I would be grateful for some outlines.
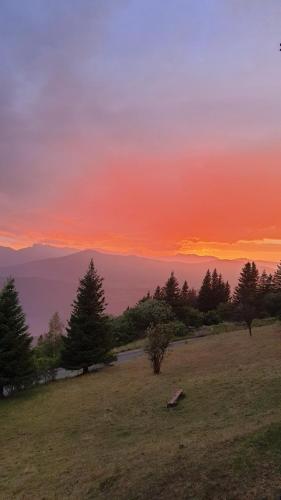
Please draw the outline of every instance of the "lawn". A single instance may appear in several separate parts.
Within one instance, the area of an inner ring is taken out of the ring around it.
[[[229,332],[190,341],[172,350],[166,357],[161,376],[153,376],[146,358],[142,357],[124,364],[106,368],[96,373],[70,380],[61,381],[23,393],[12,399],[0,403],[0,499],[35,499],[120,499],[124,500],[165,499],[248,499],[275,498],[281,491],[281,326],[277,323],[253,329],[253,339],[244,331]],[[187,396],[176,409],[166,409],[166,402],[173,390],[178,387],[183,388]]]

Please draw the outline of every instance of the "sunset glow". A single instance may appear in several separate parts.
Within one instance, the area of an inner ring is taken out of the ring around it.
[[[21,248],[38,242],[77,248],[97,248],[112,252],[154,256],[194,253],[229,259],[242,258],[279,261],[281,254],[281,141],[281,56],[279,52],[281,6],[277,1],[256,2],[257,10],[252,2],[213,0],[196,2],[187,0],[159,1],[84,1],[78,4],[62,0],[58,3],[40,1],[18,2],[4,0],[2,4],[0,53],[3,64],[1,79],[0,245]]]

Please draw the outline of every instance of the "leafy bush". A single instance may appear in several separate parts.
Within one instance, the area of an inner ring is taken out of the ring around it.
[[[147,330],[147,343],[145,348],[145,352],[147,353],[150,360],[152,364],[154,374],[159,374],[160,372],[162,362],[167,348],[171,339],[171,329],[169,324],[162,324],[160,323],[154,326],[150,326]]]
[[[192,327],[197,328],[203,325],[203,317],[204,317],[203,313],[199,311],[199,310],[189,306],[185,306],[182,310],[182,312],[181,321],[188,327]]]
[[[220,321],[223,322],[225,321],[228,322],[235,320],[235,307],[233,303],[232,302],[228,302],[226,303],[221,303],[218,305],[217,312],[220,318]]]
[[[204,324],[207,325],[216,325],[220,323],[221,321],[221,319],[218,312],[215,310],[211,310],[205,313],[204,314]]]
[[[116,318],[111,318],[111,327],[115,345],[120,345],[125,344],[143,337],[146,335],[146,331],[149,326],[154,326],[160,323],[166,323],[174,319],[172,308],[163,301],[161,301],[154,299],[148,299],[139,303],[134,307],[126,310],[122,315]]]
[[[173,337],[183,337],[187,335],[188,333],[188,329],[186,325],[183,322],[177,320],[167,323],[167,327],[169,330],[172,338]]]

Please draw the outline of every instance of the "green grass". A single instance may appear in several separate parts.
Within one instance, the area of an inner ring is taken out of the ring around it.
[[[164,499],[274,499],[281,490],[281,335],[279,323],[254,328],[253,339],[244,331],[229,332],[189,342],[173,349],[164,361],[162,375],[154,377],[145,356],[122,365],[106,368],[100,372],[71,380],[58,382],[23,393],[0,404],[0,499],[114,499],[127,500]],[[166,409],[166,401],[177,386],[184,389],[186,396],[175,409]]]

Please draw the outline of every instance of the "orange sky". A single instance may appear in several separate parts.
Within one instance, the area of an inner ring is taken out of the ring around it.
[[[281,104],[280,93],[281,77],[280,32],[281,4],[275,0],[254,3],[237,0],[192,1],[166,0],[164,9],[162,0],[129,2],[106,0],[99,2],[84,0],[78,6],[66,0],[51,4],[34,0],[12,3],[4,0],[0,22],[0,56],[3,61],[0,94],[0,244],[17,248],[36,243],[47,243],[78,248],[94,248],[152,256],[174,254],[179,252],[230,258],[242,257],[278,261],[281,257]]]
[[[183,159],[153,159],[144,157],[136,159],[126,157],[120,164],[113,159],[107,160],[107,168],[95,173],[90,166],[83,170],[83,175],[78,175],[52,196],[52,207],[42,207],[33,213],[32,221],[27,211],[18,228],[16,216],[12,222],[17,228],[15,235],[3,232],[3,240],[17,247],[36,242],[41,242],[85,248],[94,247],[112,251],[150,255],[162,255],[180,253],[193,253],[228,258],[244,257],[267,260],[281,260],[281,226],[280,222],[281,204],[280,188],[281,182],[281,171],[278,167],[279,153],[278,148],[272,148],[271,152],[262,150],[253,153],[244,151],[239,154],[230,153],[187,156]]]

